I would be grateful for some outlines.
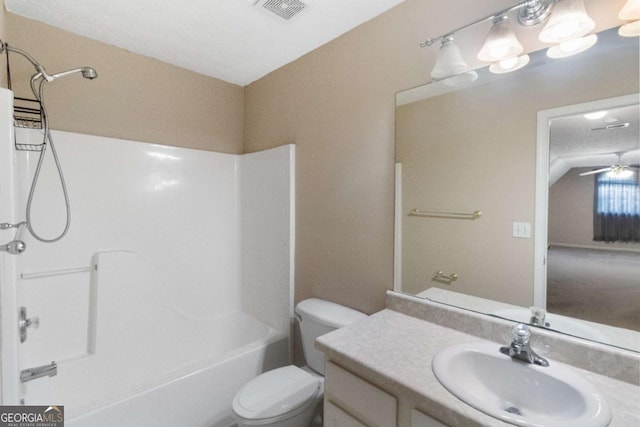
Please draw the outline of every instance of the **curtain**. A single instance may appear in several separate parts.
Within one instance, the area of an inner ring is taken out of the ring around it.
[[[596,174],[595,183],[594,212],[594,241],[615,242],[640,242],[640,188],[638,180],[638,174],[634,173],[629,177],[611,176],[606,173]]]

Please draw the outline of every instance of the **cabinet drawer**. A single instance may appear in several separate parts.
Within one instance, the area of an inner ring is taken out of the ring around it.
[[[326,383],[325,394],[328,401],[334,402],[341,408],[366,424],[371,427],[397,427],[397,401],[395,397],[351,373],[330,362],[327,362],[325,379]]]
[[[368,427],[359,421],[330,402],[326,402],[324,409],[323,427]]]

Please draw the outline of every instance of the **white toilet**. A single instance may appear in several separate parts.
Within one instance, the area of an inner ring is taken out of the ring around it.
[[[366,317],[363,313],[328,301],[312,298],[300,302],[295,309],[300,327],[303,351],[307,365],[303,368],[291,365],[266,372],[248,382],[235,395],[232,406],[234,416],[239,427],[252,426],[287,427],[309,427],[323,402],[325,362],[323,353],[315,349],[314,344],[317,337]]]

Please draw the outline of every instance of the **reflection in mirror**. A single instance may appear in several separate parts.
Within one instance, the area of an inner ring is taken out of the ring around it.
[[[531,63],[524,69],[508,75],[491,75],[486,68],[478,70],[479,78],[472,86],[461,89],[436,84],[399,93],[396,99],[396,290],[471,309],[544,326],[605,343],[640,351],[640,279],[638,259],[640,242],[608,243],[593,241],[593,237],[567,237],[578,225],[578,213],[568,203],[578,193],[562,184],[576,175],[591,185],[590,207],[580,220],[581,226],[593,231],[594,173],[580,177],[580,173],[621,165],[639,165],[637,113],[613,109],[608,117],[630,125],[616,128],[606,117],[594,119],[588,130],[590,134],[631,135],[624,144],[612,141],[606,157],[577,161],[574,157],[585,154],[584,135],[567,136],[565,123],[588,119],[557,113],[561,107],[630,95],[638,103],[639,44],[637,38],[620,38],[613,29],[600,33],[597,46],[580,55],[560,60],[550,60],[542,51],[531,54]],[[592,296],[587,297],[585,279],[576,275],[587,270],[581,267],[575,268],[565,253],[581,248],[586,254],[606,253],[606,275],[602,277],[589,276]],[[544,169],[544,203],[539,203],[540,193],[536,178],[541,162],[536,165],[537,142],[546,141]],[[413,210],[439,213],[470,214],[477,210],[483,213],[477,220],[458,216],[438,218],[408,214]],[[556,111],[556,115],[549,115],[545,127],[537,133],[537,119],[541,111]],[[545,261],[547,253],[537,256],[536,247],[544,241],[545,249],[550,243],[548,281]],[[549,154],[554,165],[561,159],[566,173],[549,172]],[[555,286],[568,275],[578,292],[571,296],[566,285]],[[622,305],[612,297],[622,289],[627,292]],[[611,287],[615,276],[628,275],[625,283]],[[540,310],[532,312],[528,307],[535,306],[549,310],[540,322]],[[549,235],[547,239],[547,195],[549,199]],[[633,261],[621,261],[628,253]],[[625,268],[614,266],[620,260]],[[563,139],[556,149],[556,139]]]
[[[640,331],[640,193],[637,167],[640,163],[640,134],[639,130],[640,110],[635,97],[609,100],[608,106],[587,107],[585,112],[551,119],[549,123],[549,148],[548,209],[546,302],[548,311],[584,320]]]

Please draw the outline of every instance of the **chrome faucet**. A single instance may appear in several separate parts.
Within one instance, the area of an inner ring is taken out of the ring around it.
[[[504,346],[500,348],[500,352],[513,358],[519,360],[526,362],[530,364],[534,364],[545,367],[549,366],[549,362],[547,360],[540,356],[531,348],[529,343],[530,333],[529,327],[525,324],[517,324],[512,330],[512,334],[513,340],[509,346]]]

